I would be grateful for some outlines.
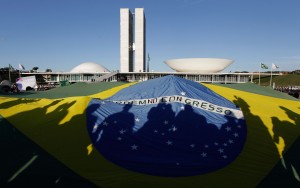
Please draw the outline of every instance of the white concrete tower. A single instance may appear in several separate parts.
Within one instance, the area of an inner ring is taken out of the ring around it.
[[[145,21],[144,8],[135,8],[134,18],[133,20],[133,15],[128,8],[121,8],[120,11],[120,72],[146,72],[145,49],[146,42],[145,35],[145,29],[146,25]],[[132,23],[134,19],[134,24]]]
[[[127,8],[121,8],[120,11],[120,72],[133,72],[133,23],[133,16],[129,9]]]
[[[145,29],[146,25],[145,20],[144,9],[142,8],[136,8],[135,11],[135,54],[134,71],[137,72],[145,72],[146,68],[145,61],[145,41],[146,43],[145,36]]]

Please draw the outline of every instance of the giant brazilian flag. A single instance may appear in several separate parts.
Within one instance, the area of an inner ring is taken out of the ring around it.
[[[184,187],[268,187],[273,186],[298,187],[300,166],[299,161],[300,108],[299,101],[280,97],[276,94],[272,96],[265,95],[265,91],[260,93],[261,88],[257,86],[255,92],[209,84],[204,85],[173,76],[168,76],[139,83],[123,83],[112,85],[92,94],[50,98],[36,95],[26,96],[0,96],[0,144],[1,148],[0,161],[0,187],[19,187],[24,185],[46,187]],[[74,86],[61,87],[63,93]],[[93,89],[104,86],[89,84]],[[81,92],[85,86],[80,84]]]

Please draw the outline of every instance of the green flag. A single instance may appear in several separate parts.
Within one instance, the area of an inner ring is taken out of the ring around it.
[[[14,71],[14,69],[9,63],[9,71]]]
[[[261,64],[261,68],[266,69],[268,69],[268,66],[262,63]]]

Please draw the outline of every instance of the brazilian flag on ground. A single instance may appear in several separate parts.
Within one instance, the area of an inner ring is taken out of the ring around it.
[[[36,186],[45,187],[207,187],[300,187],[299,143],[300,125],[300,101],[286,97],[269,89],[270,95],[266,94],[268,89],[249,84],[236,86],[201,84],[173,76],[168,76],[139,83],[124,83],[78,84],[54,89],[43,92],[0,97],[0,141],[1,150],[0,187]],[[83,90],[91,92],[84,95]],[[52,93],[55,98],[51,97],[48,92]],[[240,89],[244,86],[250,86],[245,89]]]

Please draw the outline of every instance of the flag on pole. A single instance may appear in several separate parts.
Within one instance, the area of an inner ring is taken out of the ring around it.
[[[14,69],[9,63],[9,71],[14,71]]]
[[[272,69],[277,69],[280,68],[276,65],[272,63]]]
[[[147,72],[149,72],[149,68],[150,60],[150,56],[148,52],[148,56],[147,67]]]
[[[19,69],[21,70],[25,70],[25,67],[21,64],[19,64]]]
[[[11,72],[15,70],[14,69],[9,63],[9,72],[8,70],[9,74],[9,81],[11,81]]]
[[[262,63],[261,64],[261,68],[264,69],[268,69],[268,66]]]

